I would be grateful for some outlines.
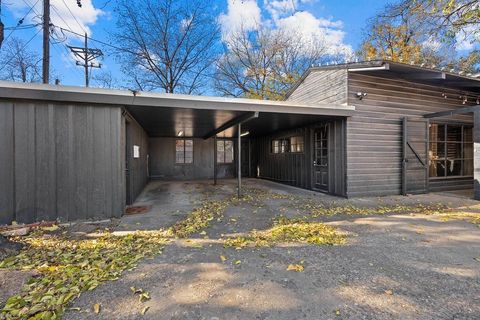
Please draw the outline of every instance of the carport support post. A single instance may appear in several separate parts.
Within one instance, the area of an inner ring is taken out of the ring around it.
[[[238,125],[238,129],[237,154],[237,170],[238,188],[237,186],[238,198],[242,197],[241,196],[241,123],[239,123]]]
[[[214,149],[213,153],[214,161],[214,185],[218,184],[217,183],[217,137],[215,134],[214,139]]]
[[[474,111],[473,139],[474,143],[474,151],[473,155],[474,159],[474,200],[480,200],[480,111]]]

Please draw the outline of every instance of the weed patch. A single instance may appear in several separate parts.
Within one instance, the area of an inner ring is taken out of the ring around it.
[[[274,222],[274,224],[270,229],[259,231],[252,231],[249,235],[242,237],[229,238],[224,241],[224,247],[233,247],[240,249],[249,246],[272,246],[279,243],[303,243],[319,245],[338,245],[346,243],[346,235],[339,232],[333,227],[320,222],[310,222],[280,218]]]
[[[75,240],[67,239],[63,234],[53,235],[37,231],[29,236],[16,240],[24,243],[25,247],[18,255],[7,258],[0,263],[0,268],[18,269],[29,270],[34,269],[40,272],[41,276],[31,278],[24,287],[20,294],[10,297],[0,315],[2,319],[58,319],[64,312],[69,302],[85,291],[94,289],[103,282],[117,279],[126,270],[134,268],[140,259],[153,256],[160,253],[165,243],[163,232],[138,232],[124,236],[115,236],[108,233],[93,239]]]

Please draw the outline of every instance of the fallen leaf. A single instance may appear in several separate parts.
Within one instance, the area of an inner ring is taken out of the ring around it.
[[[233,263],[236,265],[241,264],[241,260],[237,260]]]
[[[302,272],[304,270],[304,266],[300,264],[291,264],[287,267],[287,271],[293,271]]]
[[[391,290],[385,290],[385,292],[384,290],[385,294],[389,295],[393,295],[393,291]]]
[[[473,259],[477,261],[480,262],[480,256]]]
[[[143,292],[144,291],[140,288],[136,288],[132,286],[131,288],[130,286],[130,290],[131,290],[133,294],[139,294]]]
[[[99,314],[101,309],[101,305],[97,303],[93,305],[93,309],[94,313]]]
[[[220,254],[220,258],[222,262],[225,262],[227,259],[225,256],[221,255]]]
[[[140,315],[145,315],[145,314],[148,310],[148,309],[151,307],[147,306],[143,308],[140,313],[142,314]]]
[[[149,300],[150,300],[150,296],[148,292],[144,292],[142,293],[141,293],[139,297],[139,301],[142,302]]]

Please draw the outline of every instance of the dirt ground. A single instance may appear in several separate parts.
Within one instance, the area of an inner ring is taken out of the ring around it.
[[[328,217],[308,218],[313,221],[323,221],[348,234],[347,243],[339,246],[281,245],[272,247],[224,248],[219,240],[222,236],[243,234],[254,229],[260,230],[270,227],[273,219],[282,216],[293,218],[306,216],[307,212],[291,199],[272,199],[259,195],[255,202],[229,206],[222,219],[214,219],[208,228],[188,239],[171,240],[161,255],[143,261],[136,269],[124,273],[119,280],[103,284],[92,291],[85,292],[71,306],[80,310],[65,313],[64,319],[301,319],[480,319],[480,260],[480,231],[477,225],[461,220],[446,220],[434,215],[410,214],[362,216],[337,215]],[[207,198],[222,199],[235,193],[235,181],[221,181],[217,187],[208,182],[152,182],[134,204],[152,207],[148,213],[125,216],[115,226],[116,232],[165,228],[186,217],[190,211]],[[365,206],[443,203],[453,207],[467,207],[470,212],[480,211],[478,204],[463,194],[435,194],[405,197],[370,198],[349,200],[336,198],[260,180],[245,180],[246,187],[267,190],[309,201],[345,205]],[[140,288],[149,293],[151,299],[141,303],[130,287]],[[287,271],[288,264],[304,263],[305,268],[303,272]],[[91,310],[94,304],[101,304],[101,312],[97,315]],[[89,228],[76,228],[70,231],[81,233],[89,232]]]

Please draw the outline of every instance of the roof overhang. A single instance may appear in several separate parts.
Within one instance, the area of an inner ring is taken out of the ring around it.
[[[204,137],[209,133],[235,118],[248,113],[258,113],[258,117],[249,121],[242,127],[251,131],[251,135],[263,135],[279,130],[303,126],[326,119],[350,116],[354,113],[355,107],[343,105],[321,104],[311,105],[289,102],[234,98],[215,97],[131,91],[35,84],[28,84],[0,81],[0,99],[31,100],[64,103],[74,103],[94,105],[112,105],[125,107],[151,136],[177,136],[179,131],[183,131],[185,136]],[[235,131],[231,128],[224,131],[222,135],[226,137],[235,136]]]
[[[410,81],[435,86],[443,87],[473,92],[475,94],[480,93],[480,75],[473,75],[460,73],[456,73],[452,70],[444,68],[430,68],[425,65],[419,65],[403,63],[386,60],[369,61],[329,65],[309,68],[293,88],[290,90],[288,95],[292,93],[295,89],[309,74],[318,70],[341,69],[346,69],[348,72],[369,74],[377,76],[384,74],[394,74],[398,77]]]
[[[451,70],[430,68],[420,65],[407,64],[403,63],[387,61],[373,61],[369,62],[349,65],[346,69],[350,72],[374,73],[377,75],[382,72],[392,72],[406,80],[437,86],[446,87],[463,90],[480,92],[480,78],[452,72]]]

